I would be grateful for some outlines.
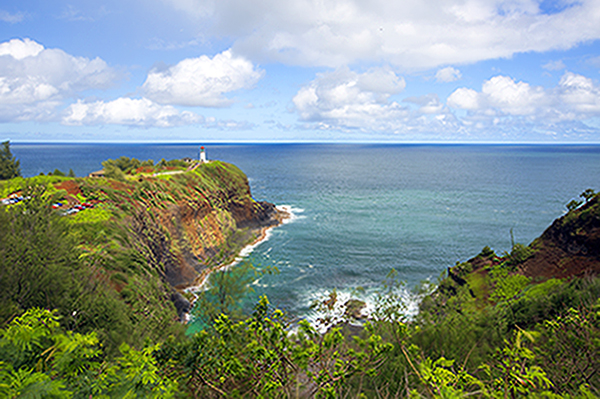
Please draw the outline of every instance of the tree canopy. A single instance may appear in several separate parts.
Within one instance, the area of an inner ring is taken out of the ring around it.
[[[12,154],[10,150],[10,141],[4,141],[0,150],[0,180],[5,180],[21,176],[20,165],[20,161],[15,158]]]

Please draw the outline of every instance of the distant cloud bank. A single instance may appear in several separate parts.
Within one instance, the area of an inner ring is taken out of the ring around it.
[[[525,82],[515,82],[512,78],[505,76],[496,76],[484,82],[480,92],[466,88],[459,88],[448,97],[448,105],[454,108],[464,109],[480,116],[495,118],[509,115],[539,119],[549,122],[559,122],[571,120],[577,120],[600,116],[600,86],[594,83],[591,79],[567,71],[560,80],[558,85],[551,89],[546,89],[540,86],[532,86]]]

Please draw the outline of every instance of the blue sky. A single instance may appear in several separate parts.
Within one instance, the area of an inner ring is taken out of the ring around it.
[[[0,140],[23,141],[161,142],[286,141],[467,142],[600,142],[600,0],[514,1],[454,0],[153,0],[77,1],[31,1],[0,4]]]

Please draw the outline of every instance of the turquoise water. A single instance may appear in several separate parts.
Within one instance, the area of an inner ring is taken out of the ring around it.
[[[311,316],[310,303],[333,289],[346,294],[356,287],[365,287],[365,299],[378,288],[390,270],[394,268],[409,287],[427,279],[434,280],[446,268],[475,255],[487,244],[499,254],[510,249],[511,229],[516,241],[528,244],[565,211],[565,204],[589,187],[600,190],[600,146],[369,145],[349,144],[211,144],[206,146],[208,158],[234,163],[248,175],[254,198],[292,207],[294,217],[292,221],[273,230],[268,240],[259,245],[248,257],[259,266],[277,266],[280,274],[264,276],[253,283],[254,295],[267,294],[273,304],[301,317]],[[57,169],[66,171],[71,167],[79,176],[101,168],[101,160],[124,156],[155,160],[197,156],[198,147],[190,145],[13,145],[11,150],[20,159],[24,176]]]

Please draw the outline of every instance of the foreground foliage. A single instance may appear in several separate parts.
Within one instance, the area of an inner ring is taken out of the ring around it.
[[[158,345],[149,346],[139,351],[131,348],[126,344],[122,344],[119,356],[109,363],[103,360],[103,354],[96,333],[82,334],[66,331],[60,327],[60,318],[55,312],[34,308],[29,310],[23,315],[14,319],[0,334],[0,396],[8,398],[24,397],[39,398],[51,398],[92,397],[102,398],[125,397],[172,398],[177,387],[174,382],[162,376],[157,366],[153,353],[158,349]]]
[[[107,358],[95,333],[81,334],[64,329],[56,312],[33,308],[13,320],[0,333],[0,396],[5,397],[46,397],[50,398],[93,397],[131,397],[166,398],[180,396],[201,398],[222,397],[310,397],[325,398],[348,397],[420,397],[443,398],[472,396],[486,398],[543,397],[591,398],[598,394],[597,376],[600,334],[600,301],[592,309],[570,310],[530,331],[518,329],[508,335],[484,362],[473,368],[468,365],[467,359],[448,359],[417,345],[415,337],[422,333],[419,327],[404,323],[379,320],[368,324],[358,336],[349,337],[342,326],[334,327],[322,335],[304,321],[291,333],[283,312],[271,309],[266,298],[261,298],[252,315],[241,321],[233,321],[221,314],[212,327],[183,340],[172,339],[162,344],[146,344],[140,351],[122,343],[118,356]]]

